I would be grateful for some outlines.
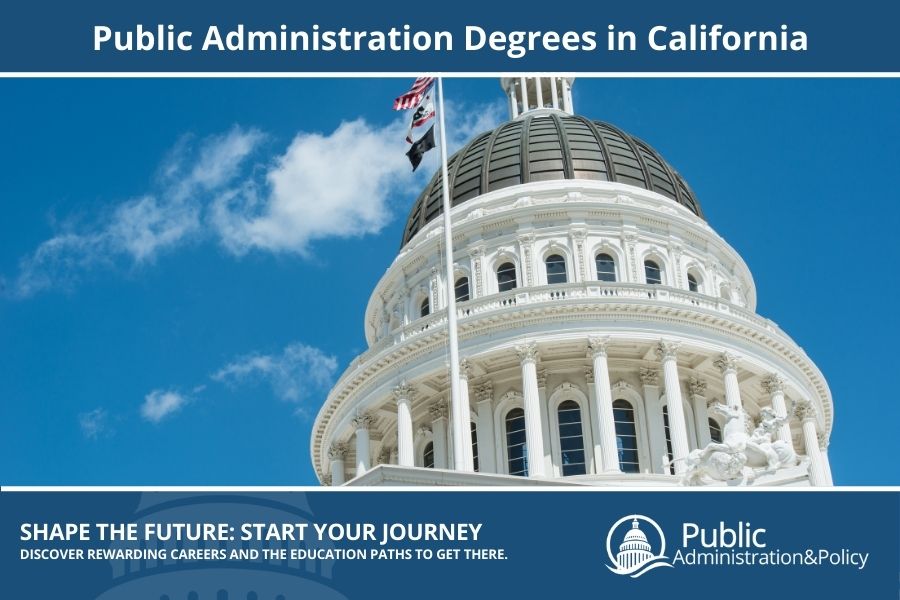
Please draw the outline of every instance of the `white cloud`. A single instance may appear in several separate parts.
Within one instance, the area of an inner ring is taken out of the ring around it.
[[[322,350],[296,341],[285,347],[280,353],[270,354],[253,353],[240,357],[226,365],[211,375],[212,380],[232,386],[255,382],[264,382],[270,385],[277,398],[294,403],[301,403],[315,395],[325,393],[331,387],[338,367],[336,357],[325,354]]]
[[[187,397],[175,391],[155,390],[146,395],[140,409],[141,416],[146,420],[153,423],[158,423],[168,416],[181,409],[188,401]]]
[[[100,407],[91,411],[79,414],[78,417],[79,425],[85,438],[90,439],[97,439],[103,436],[111,434],[112,430],[109,427],[109,417],[107,412],[104,408]]]
[[[235,127],[229,131],[197,141],[184,135],[160,164],[157,189],[115,205],[86,226],[67,225],[20,261],[18,276],[0,283],[11,297],[25,298],[50,288],[73,286],[87,273],[100,267],[134,267],[152,263],[160,254],[196,240],[216,239],[234,255],[255,251],[311,255],[311,243],[328,238],[358,237],[380,232],[395,216],[395,209],[403,213],[430,174],[427,163],[413,175],[405,154],[409,145],[405,143],[406,113],[385,126],[374,126],[361,119],[345,122],[329,133],[298,133],[280,156],[262,157],[248,169],[248,164],[267,136],[258,130]],[[476,134],[496,126],[505,111],[502,101],[484,105],[447,104],[448,146],[452,153]],[[392,199],[398,195],[403,200],[393,207]]]
[[[211,219],[227,249],[239,254],[254,249],[305,254],[313,240],[331,237],[355,237],[379,232],[390,220],[391,213],[388,201],[398,186],[409,185],[413,180],[407,158],[402,123],[398,122],[383,128],[372,127],[362,119],[343,123],[331,134],[303,133],[296,136],[265,176],[265,185],[258,188],[248,186],[236,193],[224,195],[214,205]]]
[[[39,245],[32,254],[21,259],[18,276],[9,283],[8,293],[15,297],[23,298],[52,287],[68,287],[77,282],[85,273],[98,266],[137,265],[153,261],[160,253],[203,235],[202,216],[204,196],[229,183],[241,172],[240,166],[264,137],[258,131],[235,128],[226,133],[203,140],[196,149],[184,141],[176,145],[163,170],[163,180],[159,190],[118,204],[87,226],[66,225],[60,232]]]

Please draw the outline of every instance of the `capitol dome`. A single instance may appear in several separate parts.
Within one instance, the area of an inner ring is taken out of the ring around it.
[[[530,112],[475,137],[463,148],[448,159],[451,203],[454,207],[472,198],[510,186],[540,181],[570,179],[617,182],[656,192],[687,208],[696,215],[703,216],[700,206],[685,180],[649,145],[610,124],[552,110]],[[404,231],[402,244],[406,244],[426,224],[442,214],[442,184],[439,171],[419,196],[410,211]]]
[[[368,348],[352,361],[329,393],[314,423],[309,450],[318,479],[326,485],[514,485],[631,486],[727,485],[831,486],[827,449],[834,420],[833,400],[824,376],[799,345],[774,322],[757,313],[757,292],[751,271],[738,252],[710,226],[687,182],[652,147],[608,123],[575,115],[571,77],[516,77],[500,79],[509,103],[509,121],[471,140],[448,161],[452,245],[445,247],[441,174],[435,175],[411,208],[399,251],[371,293],[362,323]],[[739,463],[727,478],[702,451],[723,455],[722,444],[753,432],[765,446],[733,456]],[[460,378],[451,386],[449,323],[457,321]],[[635,552],[646,552],[637,528],[626,542]],[[777,464],[759,464],[777,454]]]

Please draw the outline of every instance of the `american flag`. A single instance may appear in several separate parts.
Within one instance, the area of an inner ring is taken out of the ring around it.
[[[434,81],[434,77],[421,77],[416,79],[409,91],[395,99],[393,109],[396,110],[403,110],[412,108],[418,105],[427,89]]]

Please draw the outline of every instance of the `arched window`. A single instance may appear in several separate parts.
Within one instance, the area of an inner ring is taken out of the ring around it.
[[[426,296],[422,301],[420,305],[420,316],[423,317],[428,316],[430,312],[430,305],[429,300]]]
[[[688,273],[687,278],[689,291],[694,292],[699,292],[699,283],[697,277],[691,273]]]
[[[567,283],[566,263],[564,257],[558,254],[554,254],[549,256],[545,259],[545,263],[547,275],[547,284],[556,284]]]
[[[471,422],[471,429],[472,447],[473,459],[474,471],[479,472],[478,446],[477,431],[477,426],[475,422]]]
[[[560,404],[557,410],[558,414],[562,472],[563,476],[586,474],[584,445],[580,405],[571,400],[566,400]]]
[[[626,473],[639,473],[640,469],[638,453],[637,437],[634,410],[631,404],[627,400],[619,399],[613,403],[614,420],[619,464],[621,470]]]
[[[711,418],[707,420],[709,425],[710,438],[713,442],[722,443],[722,432],[721,427],[717,421]]]
[[[423,467],[428,468],[434,468],[435,464],[434,457],[434,447],[433,442],[429,442],[424,446],[423,459]]]
[[[500,265],[497,270],[497,274],[498,288],[499,292],[503,292],[517,288],[517,281],[516,268],[514,264],[509,262],[507,262]]]
[[[672,464],[673,456],[673,452],[667,406],[664,406],[662,410],[663,414],[664,427],[668,464],[669,464],[668,468],[669,474],[674,474],[674,465]]]
[[[469,280],[468,277],[459,277],[455,283],[455,298],[457,302],[464,302],[470,300]]]
[[[652,260],[645,260],[644,264],[646,284],[662,284],[662,273],[658,263]]]
[[[526,442],[525,419],[524,410],[520,408],[514,408],[508,412],[505,419],[508,466],[509,475],[526,476],[528,472]]]
[[[597,279],[600,281],[609,282],[616,282],[616,271],[614,258],[610,255],[605,253],[601,253],[596,255],[595,259],[597,275]]]

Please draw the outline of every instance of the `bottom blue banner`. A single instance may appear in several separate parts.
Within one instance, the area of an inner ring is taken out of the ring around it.
[[[765,598],[799,594],[829,598],[851,593],[868,598],[897,598],[900,561],[900,495],[895,491],[548,491],[333,491],[324,489],[299,492],[182,492],[6,491],[1,493],[3,597],[68,599],[241,600],[348,599],[374,597],[476,598],[595,597],[687,597]]]

